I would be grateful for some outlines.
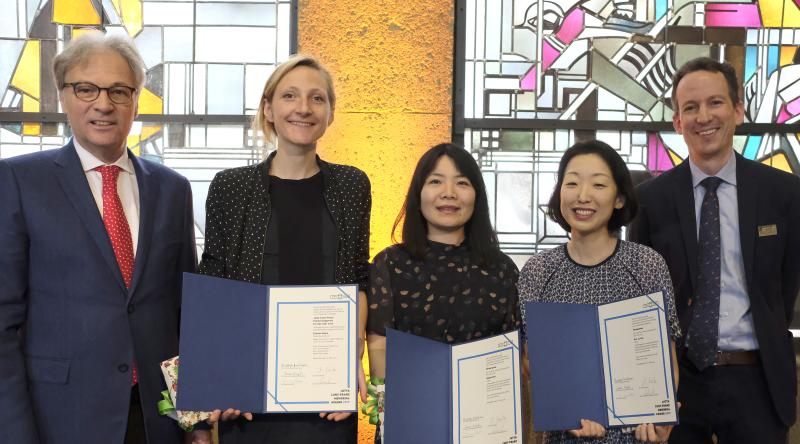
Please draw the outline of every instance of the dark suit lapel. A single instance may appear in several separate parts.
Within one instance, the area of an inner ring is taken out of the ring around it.
[[[698,271],[697,260],[697,232],[695,206],[691,172],[687,159],[682,164],[676,167],[675,174],[675,183],[673,186],[674,197],[683,239],[692,288],[696,288]]]
[[[127,291],[109,238],[100,213],[90,189],[81,163],[73,145],[70,141],[61,151],[55,161],[54,174],[65,193],[66,197],[74,207],[77,214],[84,224],[109,268],[123,291]]]
[[[136,157],[129,150],[129,157],[134,167],[139,191],[139,226],[138,239],[133,273],[129,297],[132,297],[143,274],[148,256],[154,227],[155,207],[158,200],[159,187],[154,183],[156,179],[152,175],[150,170],[146,164]]]
[[[752,176],[756,172],[751,170],[749,161],[737,154],[736,161],[737,194],[738,206],[739,228],[742,255],[745,271],[746,281],[749,288],[752,288],[752,284],[754,260],[754,250],[757,231],[758,194],[758,181]]]

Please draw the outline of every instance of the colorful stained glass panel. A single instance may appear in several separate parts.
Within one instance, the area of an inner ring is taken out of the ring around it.
[[[463,135],[466,147],[475,155],[499,199],[491,206],[504,250],[527,254],[563,241],[564,232],[546,218],[544,210],[554,182],[555,167],[565,149],[578,140],[602,139],[619,151],[637,177],[658,174],[683,161],[688,152],[682,137],[672,131],[672,77],[680,65],[693,58],[705,55],[732,63],[741,81],[746,123],[791,124],[800,120],[800,9],[794,0],[723,1],[665,0],[460,0],[457,9],[462,31],[459,42],[463,59],[457,60],[459,104],[463,104],[455,132]],[[797,174],[800,143],[795,132],[735,136],[734,148],[748,157]],[[525,174],[531,177],[532,195],[521,196],[515,187]],[[522,198],[530,197],[529,223],[518,215]],[[633,125],[654,123],[659,130],[632,130]]]

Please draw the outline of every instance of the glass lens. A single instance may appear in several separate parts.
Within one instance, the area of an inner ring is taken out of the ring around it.
[[[132,97],[132,92],[129,88],[121,86],[116,87],[112,87],[108,89],[108,95],[111,101],[116,102],[114,103],[122,104],[130,102]]]
[[[78,83],[73,85],[73,87],[75,94],[79,99],[91,101],[98,97],[99,91],[99,87],[90,83]]]

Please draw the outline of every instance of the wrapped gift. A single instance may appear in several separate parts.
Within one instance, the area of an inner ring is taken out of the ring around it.
[[[161,369],[168,389],[161,393],[163,398],[158,405],[160,414],[167,416],[177,421],[182,429],[189,431],[193,429],[195,424],[204,421],[210,417],[210,412],[186,411],[179,411],[174,408],[176,400],[179,362],[179,357],[176,356],[161,363]]]

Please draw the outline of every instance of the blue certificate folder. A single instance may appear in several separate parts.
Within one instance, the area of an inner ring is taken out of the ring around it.
[[[408,443],[433,444],[458,443],[459,439],[455,435],[453,421],[457,421],[453,405],[453,367],[458,364],[452,360],[454,346],[429,339],[387,328],[385,412],[384,442],[388,444]],[[519,400],[519,365],[518,332],[506,333],[514,350],[515,365],[517,369],[515,377],[516,384],[514,396]],[[521,423],[517,428],[517,432],[521,437]]]
[[[270,288],[274,287],[188,273],[184,273],[180,336],[180,353],[177,401],[178,410],[207,411],[215,409],[235,408],[246,412],[261,413],[272,412],[268,407],[268,378],[275,380],[276,370],[268,368]],[[356,365],[355,351],[348,348],[348,372],[355,374]],[[324,411],[324,406],[309,405],[307,411]],[[351,324],[355,336],[355,320]],[[357,410],[355,403],[349,411]],[[295,406],[293,412],[303,411]]]
[[[605,374],[610,368],[603,358],[604,347],[609,347],[601,339],[599,307],[591,304],[525,302],[527,340],[530,365],[534,430],[539,431],[566,430],[580,428],[580,419],[588,419],[609,427],[626,425],[626,417],[615,416],[613,400],[608,399]],[[674,407],[674,398],[672,365],[671,361],[664,363],[664,379],[669,378],[669,391],[666,395]],[[660,320],[662,330],[666,330],[666,318],[663,314],[663,298],[657,311],[661,311]],[[661,346],[669,348],[669,338],[664,338]],[[677,416],[674,421],[658,421],[659,424],[677,423]],[[639,420],[630,424],[656,421]],[[650,296],[661,296],[660,292]]]

